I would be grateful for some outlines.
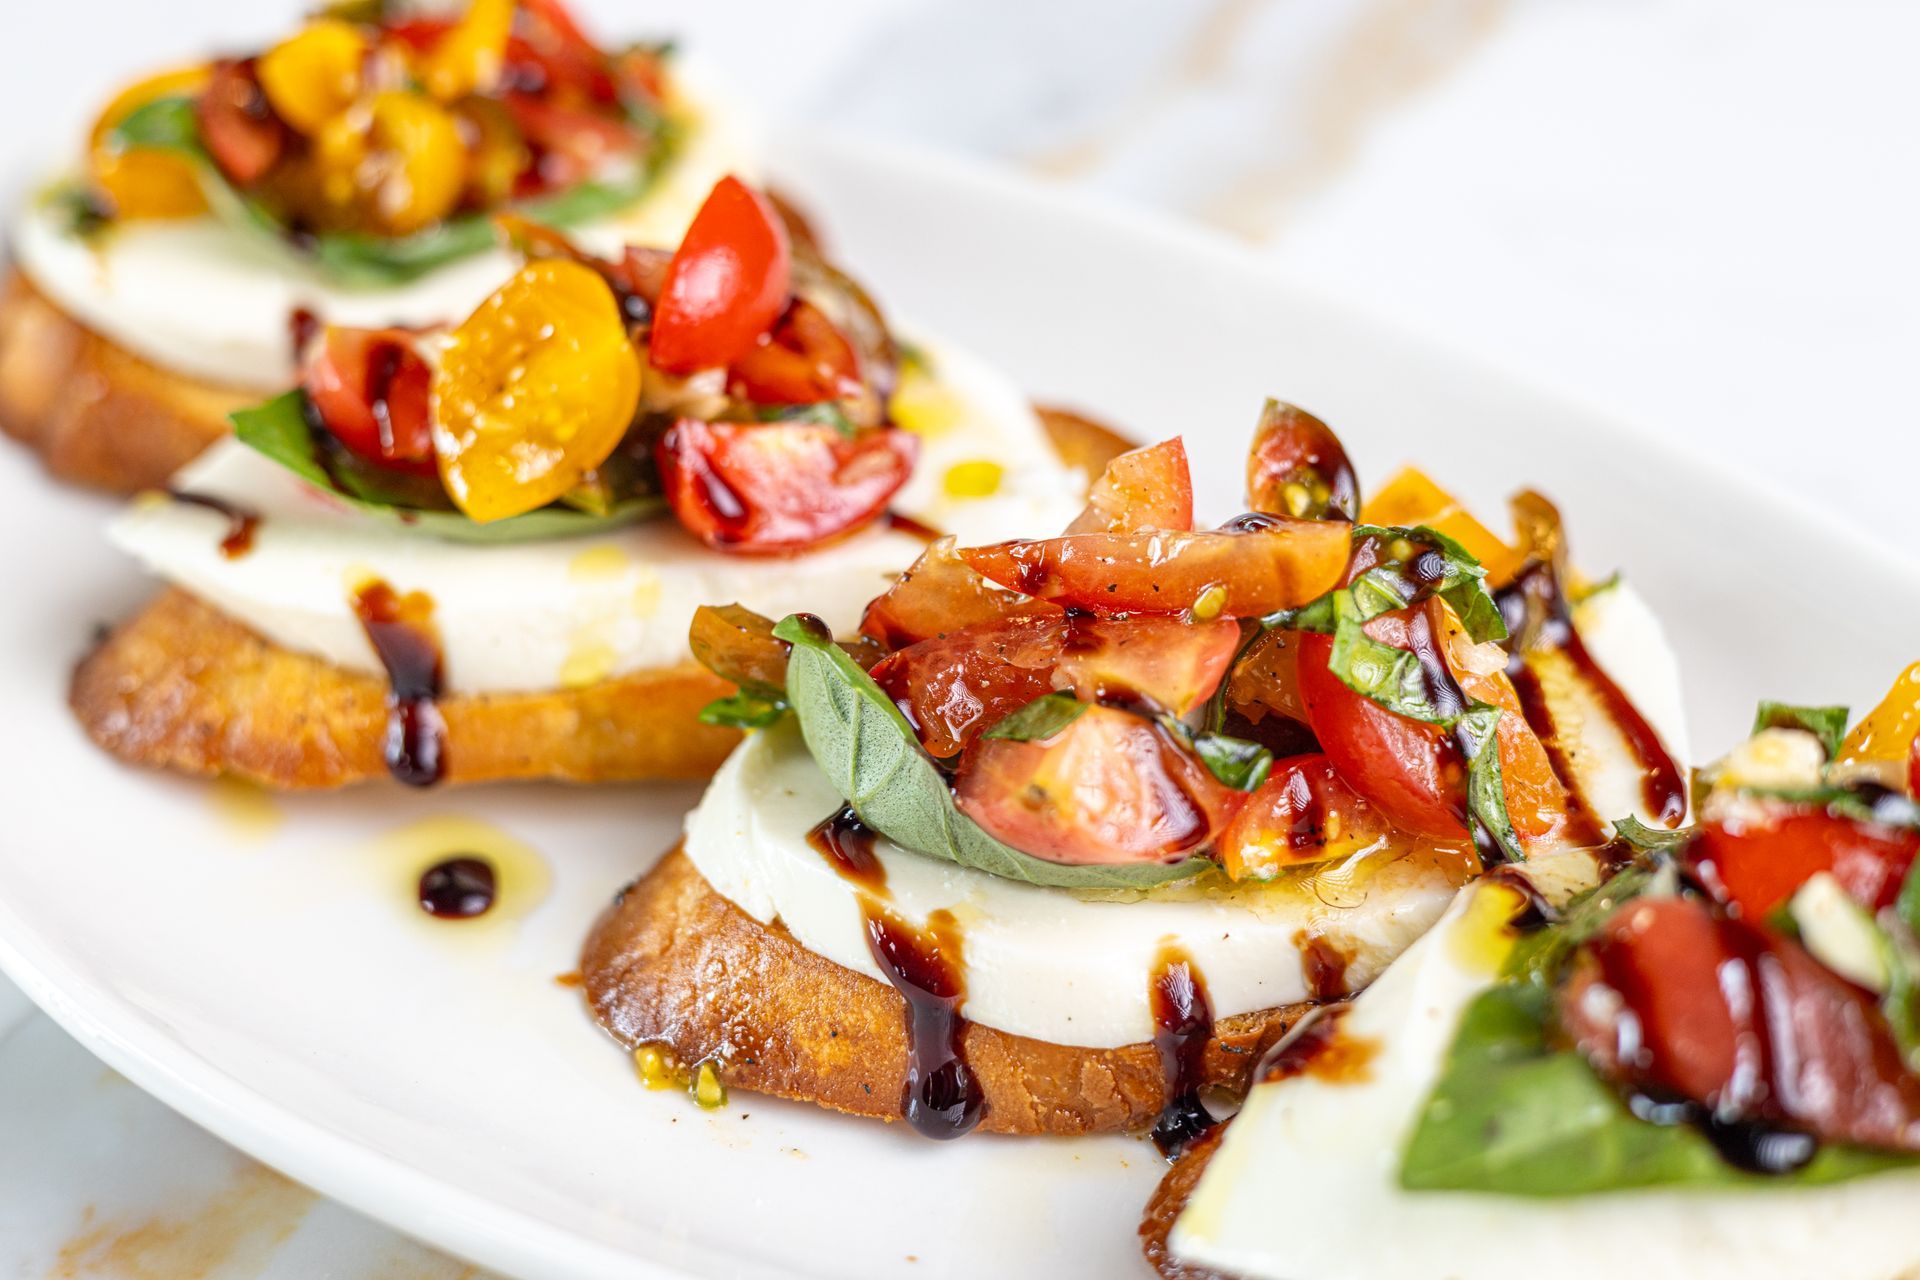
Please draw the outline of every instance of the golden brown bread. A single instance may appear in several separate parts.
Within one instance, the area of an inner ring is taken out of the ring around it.
[[[1208,1268],[1181,1263],[1173,1257],[1168,1247],[1169,1234],[1216,1150],[1224,1133],[1223,1125],[1188,1146],[1174,1162],[1157,1187],[1146,1208],[1138,1230],[1144,1255],[1149,1263],[1164,1280],[1229,1280],[1224,1276]]]
[[[211,384],[158,367],[81,324],[44,295],[16,267],[0,286],[0,429],[37,452],[55,477],[124,494],[161,486],[171,474],[227,432],[229,412],[264,398],[259,392]]]
[[[890,986],[810,953],[777,922],[762,926],[710,887],[687,857],[677,849],[623,893],[595,926],[582,952],[581,971],[590,1008],[623,1045],[659,1044],[681,1064],[713,1062],[727,1086],[807,1102],[838,1111],[886,1120],[899,1118],[908,1058],[904,1001]],[[1057,1045],[968,1023],[963,1037],[964,1056],[985,1093],[983,1129],[1002,1133],[1066,1135],[1143,1130],[1151,1125],[1166,1102],[1166,1086],[1156,1049],[1150,1042],[1099,1050]],[[1205,1085],[1239,1092],[1262,1053],[1306,1010],[1300,1005],[1222,1019],[1205,1053]]]
[[[129,763],[206,775],[227,774],[283,789],[327,788],[387,776],[381,751],[386,721],[386,681],[276,646],[185,592],[170,588],[112,633],[76,667],[69,702],[89,735],[110,753]],[[539,693],[447,696],[439,702],[446,724],[446,782],[536,778],[594,782],[707,777],[737,741],[737,733],[698,722],[698,709],[732,687],[692,662],[669,669],[609,679],[579,688]]]

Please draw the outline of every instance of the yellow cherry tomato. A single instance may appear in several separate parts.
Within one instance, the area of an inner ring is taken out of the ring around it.
[[[641,367],[612,290],[593,269],[565,259],[545,259],[528,263],[453,332],[433,381],[433,433],[442,481],[456,505],[475,521],[488,522],[532,511],[557,499],[610,455],[630,427],[640,395]]]
[[[360,93],[363,67],[369,43],[358,27],[346,22],[321,18],[260,57],[256,71],[265,94],[277,114],[296,131],[309,137],[317,134],[328,121],[349,107]]]
[[[466,183],[466,148],[456,119],[446,108],[420,95],[395,91],[375,95],[370,107],[370,143],[381,160],[379,185],[374,193],[374,211],[383,230],[396,235],[416,231],[445,217],[456,205]]]
[[[1882,702],[1864,717],[1844,739],[1837,757],[1843,764],[1858,761],[1906,762],[1920,729],[1920,661],[1904,670]]]
[[[208,82],[209,72],[203,65],[163,72],[138,81],[116,94],[98,118],[90,134],[89,173],[93,186],[111,205],[115,216],[127,218],[176,218],[197,216],[208,209],[193,162],[169,151],[121,148],[112,142],[110,132],[135,109],[160,98],[201,92]]]
[[[499,76],[514,16],[516,0],[473,0],[463,18],[430,49],[419,64],[420,77],[428,92],[445,103],[476,93],[483,93],[492,88]]]

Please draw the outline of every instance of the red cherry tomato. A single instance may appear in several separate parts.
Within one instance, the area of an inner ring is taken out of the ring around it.
[[[667,501],[684,527],[712,547],[739,552],[777,553],[801,551],[863,526],[877,517],[910,474],[918,442],[909,434],[894,428],[876,429],[848,438],[829,425],[795,423],[745,424],[682,419],[669,428],[655,449]]]
[[[522,197],[569,188],[595,175],[610,159],[630,153],[638,146],[639,138],[631,123],[596,111],[557,104],[542,96],[513,92],[504,98],[504,104],[524,138],[535,149],[536,162],[519,178],[515,193]]]
[[[1360,508],[1358,485],[1353,468],[1340,441],[1323,421],[1296,407],[1269,400],[1249,450],[1247,481],[1250,509],[1300,517],[1356,520]]]
[[[1285,867],[1313,862],[1373,843],[1391,830],[1384,816],[1349,786],[1325,754],[1313,753],[1275,761],[1267,780],[1257,789],[1222,833],[1214,852],[1229,875],[1235,879],[1268,879]]]
[[[1253,617],[1307,603],[1338,585],[1349,559],[1349,525],[1261,516],[1243,527],[1203,532],[1080,533],[1043,541],[1018,541],[961,550],[960,557],[986,577],[1027,595],[1102,614],[1129,613],[1174,614],[1189,612],[1206,599],[1208,616]]]
[[[1708,824],[1688,847],[1687,858],[1711,889],[1749,920],[1761,920],[1788,900],[1814,873],[1831,872],[1851,898],[1873,911],[1893,904],[1920,845],[1920,831],[1859,822],[1818,810],[1801,810],[1749,821]]]
[[[889,588],[869,604],[861,624],[861,632],[896,650],[970,626],[1016,616],[1063,616],[1063,611],[1057,606],[1019,596],[988,580],[961,559],[952,536],[937,539]]]
[[[650,357],[655,367],[672,374],[730,365],[749,354],[786,308],[790,289],[790,257],[787,233],[776,211],[762,195],[730,175],[715,185],[674,254],[653,323]]]
[[[288,143],[287,129],[274,114],[257,79],[252,61],[222,61],[215,63],[210,82],[196,104],[196,113],[202,139],[220,171],[237,186],[248,187],[260,180],[280,158]]]
[[[736,396],[754,403],[769,405],[809,404],[858,396],[862,390],[859,365],[853,347],[820,309],[797,298],[762,343],[732,365],[730,382]]]
[[[1773,1122],[1804,1130],[1824,1140],[1907,1150],[1920,1149],[1920,1078],[1908,1072],[1875,998],[1824,967],[1797,942],[1744,919],[1721,916],[1700,899],[1669,897],[1635,901],[1617,913],[1583,955],[1558,1001],[1562,1024],[1601,1075],[1654,1097],[1691,1099],[1725,1120]],[[1600,986],[1618,997],[1599,999]]]
[[[1090,491],[1087,507],[1067,529],[1067,534],[1098,533],[1131,533],[1150,530],[1191,531],[1193,526],[1191,474],[1183,441],[1178,436],[1158,444],[1126,453],[1113,459]]]
[[[1238,624],[1225,619],[1193,624],[1167,618],[1071,618],[1056,610],[1038,615],[1000,618],[955,630],[895,652],[873,668],[873,676],[916,728],[928,752],[942,758],[955,754],[978,733],[1035,698],[1056,689],[1073,689],[1085,700],[1121,699],[1181,716],[1216,690],[1239,644]]]
[[[1071,865],[1152,863],[1178,860],[1205,846],[1246,797],[1222,785],[1195,759],[1179,748],[1159,725],[1121,710],[1092,705],[1051,738],[1028,742],[978,737],[965,751],[953,785],[959,808],[1002,842],[1038,858]]]
[[[302,371],[302,387],[327,430],[353,453],[379,465],[423,475],[436,473],[430,414],[430,370],[415,348],[415,336],[401,329],[370,330],[329,328],[308,356]]]
[[[597,102],[610,103],[616,100],[617,94],[607,57],[584,32],[560,0],[521,0],[521,11],[530,21],[528,34],[524,42],[538,59],[548,85],[564,84],[577,89]],[[509,62],[513,53],[510,46]]]

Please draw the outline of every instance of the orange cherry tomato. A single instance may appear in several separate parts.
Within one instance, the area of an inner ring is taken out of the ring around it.
[[[1309,518],[1356,519],[1360,508],[1358,482],[1342,443],[1323,421],[1299,408],[1268,400],[1250,448],[1246,482],[1252,510]]]
[[[1205,848],[1247,797],[1219,783],[1198,760],[1179,748],[1162,726],[1122,710],[1092,705],[1052,737],[1035,741],[977,738],[965,752],[953,783],[957,806],[992,835],[1016,849],[1045,860],[1072,865],[1170,862]]]
[[[665,372],[684,374],[705,368],[728,366],[748,355],[785,309],[790,291],[790,252],[786,228],[768,200],[731,175],[718,182],[702,206],[673,257],[654,318],[650,350],[651,363]]]
[[[216,62],[206,91],[199,97],[196,112],[202,138],[217,167],[237,186],[248,187],[259,181],[280,159],[289,144],[288,129],[273,112],[257,78],[253,61]]]
[[[1268,879],[1284,868],[1337,857],[1367,846],[1386,836],[1392,828],[1383,815],[1350,787],[1325,753],[1313,753],[1276,760],[1266,781],[1255,791],[1222,833],[1213,852],[1232,879]]]
[[[889,588],[869,604],[861,624],[861,632],[896,650],[970,626],[1022,615],[1064,616],[1060,607],[1015,594],[986,579],[962,559],[952,536],[936,540]]]
[[[1112,460],[1090,490],[1087,506],[1067,529],[1067,534],[1100,533],[1126,534],[1151,530],[1191,531],[1193,526],[1191,474],[1183,439],[1176,437],[1158,444],[1128,452]]]
[[[823,311],[802,299],[795,299],[760,345],[732,365],[729,384],[738,398],[764,405],[808,404],[857,397],[862,391],[859,365],[854,349]]]
[[[415,346],[415,336],[401,329],[368,330],[330,327],[308,357],[301,374],[302,386],[325,428],[350,451],[376,464],[419,474],[432,474],[436,469],[429,402],[431,373]]]
[[[790,553],[806,549],[862,527],[877,517],[911,473],[917,442],[910,434],[892,427],[868,431],[849,439],[832,426],[806,423],[735,423],[682,419],[669,428],[655,449],[667,501],[682,525],[711,547],[746,553]]]
[[[259,58],[257,65],[258,81],[275,112],[295,130],[310,136],[317,133],[326,122],[348,108],[359,95],[368,42],[360,27],[335,19],[318,19]]]

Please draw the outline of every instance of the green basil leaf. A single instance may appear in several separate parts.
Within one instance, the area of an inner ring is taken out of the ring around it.
[[[1524,980],[1547,988],[1557,984],[1576,949],[1599,932],[1616,911],[1653,887],[1660,865],[1636,862],[1570,900],[1562,910],[1558,923],[1524,934],[1517,940],[1502,970],[1503,978]]]
[[[1672,853],[1684,846],[1695,835],[1695,827],[1685,827],[1675,830],[1653,827],[1643,823],[1632,814],[1617,819],[1612,823],[1616,837],[1638,851]]]
[[[857,434],[857,427],[837,401],[822,401],[812,403],[792,405],[762,406],[756,410],[756,418],[762,422],[795,422],[831,426],[843,436],[851,438]]]
[[[1508,639],[1507,623],[1485,585],[1486,570],[1479,561],[1457,541],[1429,526],[1394,527],[1361,525],[1353,530],[1355,539],[1373,537],[1391,540],[1404,538],[1411,542],[1431,546],[1442,559],[1443,568],[1434,589],[1456,612],[1471,639],[1477,643]]]
[[[1256,791],[1270,775],[1273,759],[1271,751],[1258,743],[1216,732],[1201,732],[1190,735],[1191,750],[1223,785],[1244,792]]]
[[[1409,1190],[1477,1191],[1531,1197],[1562,1197],[1657,1186],[1765,1188],[1825,1184],[1914,1164],[1916,1158],[1828,1144],[1807,1167],[1786,1176],[1745,1174],[1722,1160],[1705,1137],[1689,1125],[1664,1126],[1637,1119],[1576,1051],[1551,1048],[1547,1034],[1553,994],[1544,987],[1506,983],[1483,992],[1465,1011],[1439,1079],[1420,1116],[1402,1158],[1399,1182]]]
[[[1849,708],[1845,706],[1803,706],[1767,700],[1759,703],[1751,731],[1754,735],[1768,728],[1783,728],[1803,730],[1819,738],[1829,760],[1837,755],[1849,722]]]
[[[1297,608],[1279,611],[1261,618],[1259,623],[1263,629],[1293,630],[1314,632],[1320,634],[1333,634],[1336,628],[1336,600],[1345,593],[1337,590]]]
[[[108,150],[123,151],[140,149],[185,152],[204,158],[198,122],[195,99],[191,96],[170,96],[155,99],[135,107],[108,130],[104,140]]]
[[[779,721],[790,709],[784,690],[757,684],[740,688],[735,694],[714,700],[701,710],[698,717],[703,723],[741,729],[764,729]]]
[[[924,752],[901,712],[847,654],[796,615],[777,624],[773,635],[791,643],[786,688],[809,751],[841,795],[868,826],[908,850],[1018,881],[1063,888],[1140,888],[1193,876],[1213,864],[1197,857],[1180,863],[1115,866],[1070,866],[1032,857],[994,839],[956,808],[946,778]]]
[[[1081,701],[1070,691],[1063,690],[1041,696],[1005,717],[984,732],[983,737],[1024,742],[1048,738],[1064,729],[1083,714],[1090,704]]]
[[[266,402],[231,414],[237,439],[291,471],[306,482],[364,512],[386,519],[410,530],[451,541],[497,544],[583,536],[619,527],[660,511],[663,504],[659,498],[645,497],[620,502],[602,517],[556,504],[496,522],[478,523],[456,510],[430,508],[393,500],[414,493],[407,477],[396,474],[383,482],[374,468],[330,468],[324,464],[305,411],[305,393],[295,389]]]
[[[1916,859],[1909,869],[1893,907],[1896,918],[1916,941],[1920,941],[1920,859]]]
[[[1468,759],[1467,804],[1472,817],[1509,860],[1525,861],[1526,853],[1512,824],[1506,803],[1497,740],[1497,729],[1502,711],[1492,704],[1476,703],[1456,722],[1455,732]]]

